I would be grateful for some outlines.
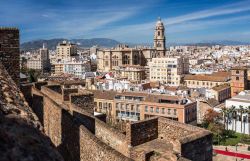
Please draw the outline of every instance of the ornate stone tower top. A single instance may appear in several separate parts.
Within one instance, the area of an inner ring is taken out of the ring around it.
[[[157,22],[156,23],[154,38],[154,48],[155,48],[160,51],[164,51],[165,49],[165,28],[163,22],[162,22],[160,17],[159,17]]]

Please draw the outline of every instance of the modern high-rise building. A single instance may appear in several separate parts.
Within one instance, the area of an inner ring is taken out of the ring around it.
[[[14,81],[18,84],[19,84],[20,70],[19,62],[20,60],[19,41],[19,30],[16,28],[1,28],[0,26],[0,63],[2,63],[5,67],[7,71]]]
[[[77,48],[76,44],[71,43],[66,41],[62,41],[64,42],[58,44],[56,49],[57,51],[56,50],[57,54],[56,52],[57,56],[57,59],[61,59],[59,60],[70,58],[72,56],[76,56],[77,54]]]

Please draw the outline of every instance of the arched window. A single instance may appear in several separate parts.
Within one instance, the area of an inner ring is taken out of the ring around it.
[[[136,65],[138,64],[139,59],[137,58],[139,58],[137,54],[135,54],[133,60],[133,64]]]
[[[124,65],[129,64],[130,64],[130,57],[128,55],[124,55],[123,58],[123,64],[126,64]]]
[[[160,36],[160,31],[158,31],[158,36]]]

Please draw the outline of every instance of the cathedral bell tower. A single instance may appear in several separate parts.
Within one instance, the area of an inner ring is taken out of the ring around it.
[[[156,24],[154,38],[154,48],[158,51],[164,55],[163,53],[165,53],[165,32],[164,34],[165,30],[164,25],[160,18],[158,18],[158,20]]]

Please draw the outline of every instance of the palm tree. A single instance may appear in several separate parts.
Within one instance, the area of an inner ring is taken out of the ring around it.
[[[226,118],[228,110],[227,110],[225,106],[223,109],[222,107],[223,119],[224,125],[224,129],[226,129]]]
[[[236,108],[233,104],[230,109],[232,116],[233,121],[232,122],[232,130],[234,130],[235,118],[235,109],[236,111],[235,107]]]
[[[240,110],[239,108],[240,114],[241,120],[240,118],[241,124],[241,133],[242,131],[242,121],[243,123],[242,117],[244,110],[243,106],[241,105],[239,106]]]
[[[250,136],[250,107],[249,105],[247,109],[248,117],[248,133]]]

